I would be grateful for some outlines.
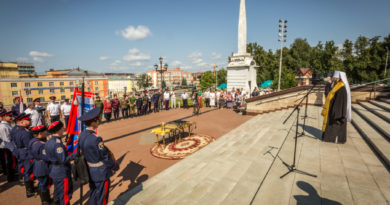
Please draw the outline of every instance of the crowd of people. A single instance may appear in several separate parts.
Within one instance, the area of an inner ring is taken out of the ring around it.
[[[73,191],[71,171],[71,163],[77,156],[77,152],[73,153],[67,151],[64,138],[68,135],[65,132],[72,106],[67,98],[60,104],[53,95],[47,105],[42,105],[39,98],[26,105],[20,102],[20,97],[14,98],[14,104],[8,112],[0,101],[0,151],[1,171],[6,175],[9,182],[21,180],[25,187],[27,197],[33,197],[37,192],[40,196],[42,204],[69,204]],[[78,119],[83,120],[88,128],[79,135],[79,142],[89,168],[90,180],[90,204],[104,204],[101,202],[108,200],[109,184],[109,178],[115,170],[119,169],[113,160],[108,149],[104,145],[102,139],[95,132],[104,115],[105,120],[109,122],[114,119],[135,117],[177,108],[189,109],[192,105],[194,115],[199,114],[200,108],[205,107],[225,108],[229,109],[245,105],[245,99],[251,95],[241,89],[233,89],[229,91],[216,89],[212,90],[208,89],[203,92],[194,89],[188,92],[184,90],[179,93],[174,90],[155,90],[136,93],[130,93],[119,98],[114,94],[112,99],[105,97],[102,101],[98,95],[94,102],[95,108]],[[50,194],[50,187],[54,183],[53,199]],[[34,187],[34,181],[38,181],[38,188]]]
[[[46,108],[40,104],[39,99],[35,99],[33,103],[26,106],[20,103],[18,98],[14,99],[15,105],[8,112],[0,101],[0,150],[1,172],[7,176],[8,182],[19,181],[24,185],[27,198],[33,197],[37,193],[40,197],[41,203],[45,205],[54,204],[69,205],[72,197],[73,189],[72,171],[71,162],[80,157],[79,152],[73,150],[69,151],[65,146],[64,142],[65,132],[65,126],[61,119],[68,122],[70,110],[68,99],[61,105],[55,102],[55,97],[50,97],[51,101]],[[99,127],[101,108],[95,108],[78,118],[86,124],[86,130],[82,131],[79,136],[80,149],[84,157],[89,178],[89,204],[106,204],[108,201],[110,182],[110,178],[119,167],[109,149],[105,147],[102,138],[96,134],[95,130]],[[50,190],[50,185],[54,185],[53,197],[51,197]],[[37,180],[38,187],[33,186]]]

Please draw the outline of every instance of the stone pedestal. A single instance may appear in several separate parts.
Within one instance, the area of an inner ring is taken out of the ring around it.
[[[249,53],[239,53],[231,55],[230,61],[227,67],[227,90],[231,92],[232,88],[241,88],[248,93],[251,93],[257,85],[256,76],[256,63],[253,58]]]

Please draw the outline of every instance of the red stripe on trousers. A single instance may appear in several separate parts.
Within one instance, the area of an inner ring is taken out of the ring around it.
[[[65,205],[69,204],[69,198],[68,194],[69,190],[69,184],[68,184],[69,182],[69,178],[64,178],[64,203]]]
[[[12,168],[15,169],[16,167],[16,158],[13,154],[12,156],[13,164],[12,163]]]
[[[106,205],[107,204],[106,197],[107,199],[108,185],[108,181],[109,179],[105,181],[104,184],[104,192],[103,205]]]
[[[24,166],[21,166],[20,171],[22,175],[24,172]]]

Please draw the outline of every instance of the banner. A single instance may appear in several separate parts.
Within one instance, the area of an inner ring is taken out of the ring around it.
[[[67,133],[69,136],[67,143],[67,150],[68,154],[71,154],[77,151],[78,143],[78,137],[82,129],[81,128],[82,123],[78,120],[81,116],[82,106],[82,92],[75,88],[75,89],[72,101],[71,110],[67,127]],[[84,92],[84,113],[88,112],[94,108],[94,94],[90,92]],[[84,128],[85,130],[85,125]]]

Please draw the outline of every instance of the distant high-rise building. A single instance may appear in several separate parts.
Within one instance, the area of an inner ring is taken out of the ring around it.
[[[35,68],[34,64],[30,63],[17,63],[18,67],[19,74],[30,74],[35,72]]]

